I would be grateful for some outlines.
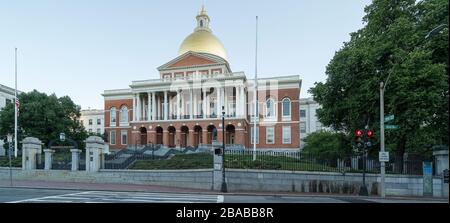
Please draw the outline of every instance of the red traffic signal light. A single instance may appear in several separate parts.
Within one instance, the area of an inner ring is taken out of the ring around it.
[[[364,132],[358,129],[355,131],[356,138],[357,137],[362,137],[363,133]]]
[[[367,135],[369,138],[373,138],[374,136],[372,131],[371,130],[367,130]]]

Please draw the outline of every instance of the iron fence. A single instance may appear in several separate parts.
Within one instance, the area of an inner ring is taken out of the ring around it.
[[[377,157],[368,155],[365,161],[363,156],[350,155],[341,157],[336,157],[332,158],[303,152],[293,151],[258,151],[254,152],[251,150],[226,150],[225,155],[225,168],[248,169],[265,169],[278,170],[301,171],[341,172],[342,173],[348,172],[360,173],[364,171],[364,163],[366,173],[380,173],[380,163]],[[410,154],[406,154],[403,158],[399,157],[392,157],[389,162],[386,162],[386,173],[391,174],[422,175],[422,161],[428,161],[427,158],[420,155]],[[253,154],[256,154],[256,161],[253,160]]]

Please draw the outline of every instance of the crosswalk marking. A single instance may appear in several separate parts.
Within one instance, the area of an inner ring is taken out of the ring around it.
[[[87,191],[83,192],[42,197],[13,201],[9,203],[32,203],[38,202],[40,203],[47,202],[82,203],[110,203],[129,202],[138,203],[136,202],[145,203],[219,203],[223,203],[225,198],[221,195],[213,195],[191,194],[165,193],[132,192],[123,192],[101,191]]]

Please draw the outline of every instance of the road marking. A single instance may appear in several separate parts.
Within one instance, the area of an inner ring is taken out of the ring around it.
[[[70,202],[77,203],[97,203],[112,202],[116,203],[121,202],[134,202],[157,203],[192,203],[196,202],[205,203],[211,203],[215,202],[219,203],[223,203],[224,199],[223,195],[212,195],[190,194],[153,193],[137,192],[117,192],[95,191],[86,191],[82,192],[41,197],[8,202],[11,203],[19,203],[28,202],[32,203],[37,202],[59,202],[70,203]]]

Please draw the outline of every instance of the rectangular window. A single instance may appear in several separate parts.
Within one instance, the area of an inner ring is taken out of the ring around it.
[[[93,120],[91,119],[89,119],[89,125],[92,125],[93,124]]]
[[[89,129],[88,132],[91,133],[92,133],[92,129]]]
[[[111,130],[110,133],[110,143],[111,145],[115,145],[116,143],[116,132],[115,130]]]
[[[316,123],[316,131],[318,131],[322,130],[322,123],[318,121]]]
[[[97,119],[97,125],[101,125],[101,119]]]
[[[254,144],[254,127],[251,127],[251,134],[250,136],[251,140],[251,144]],[[256,127],[256,144],[259,144],[259,127]]]
[[[273,144],[275,143],[274,140],[275,142],[274,137],[275,139],[274,132],[274,127],[266,127],[266,144]]]
[[[5,105],[6,104],[12,103],[12,100],[10,99],[6,99],[5,101]]]
[[[175,76],[176,79],[182,79],[183,77],[183,73],[176,73]]]
[[[285,144],[290,144],[291,142],[291,126],[283,126],[282,133],[282,138],[283,136],[282,143]]]
[[[306,110],[300,110],[300,117],[304,118],[305,116],[306,118]]]
[[[300,132],[302,133],[306,133],[306,122],[300,122]]]
[[[101,129],[99,128],[97,128],[97,133],[100,134],[101,134]]]
[[[127,132],[126,130],[122,130],[121,133],[121,144],[123,145],[127,145]]]

